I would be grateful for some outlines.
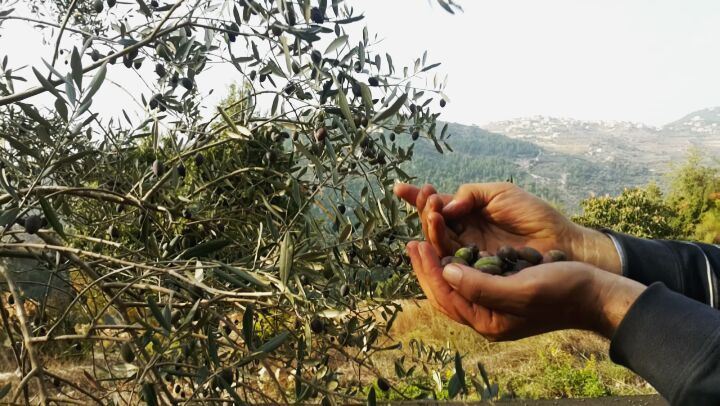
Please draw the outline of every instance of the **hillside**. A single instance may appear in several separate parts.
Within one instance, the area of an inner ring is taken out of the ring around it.
[[[418,182],[429,182],[446,191],[455,190],[461,183],[487,181],[503,181],[512,177],[515,182],[541,196],[558,203],[570,211],[575,211],[580,201],[592,194],[619,193],[624,187],[644,184],[653,177],[651,172],[639,165],[609,160],[598,160],[591,157],[554,151],[537,143],[487,131],[476,126],[469,126],[451,123],[448,130],[450,137],[446,140],[452,149],[439,156],[430,143],[418,143],[415,149],[415,159],[407,166],[408,172],[418,177]]]
[[[673,163],[683,160],[689,148],[695,147],[703,150],[710,156],[720,154],[720,108],[710,108],[691,113],[662,127],[655,127],[633,122],[591,121],[536,116],[491,123],[483,127],[490,131],[500,133],[512,138],[532,142],[550,151],[582,157],[593,162],[615,162],[640,166],[655,174],[662,174],[668,171]]]
[[[430,143],[418,143],[415,150],[415,159],[406,169],[418,177],[418,182],[430,182],[445,190],[453,190],[463,183],[473,181],[501,181],[512,177],[517,183],[542,196],[558,203],[571,212],[576,211],[581,200],[593,194],[618,194],[626,187],[642,185],[654,180],[662,183],[664,174],[670,170],[673,164],[685,160],[689,148],[699,148],[709,157],[720,156],[720,107],[696,111],[659,128],[639,123],[615,121],[588,121],[537,116],[490,123],[483,128],[450,123],[448,132],[451,136],[446,140],[453,150],[439,156]]]

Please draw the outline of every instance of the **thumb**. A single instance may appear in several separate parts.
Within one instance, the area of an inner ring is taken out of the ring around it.
[[[508,305],[508,298],[512,298],[515,292],[517,283],[512,277],[506,277],[487,274],[468,266],[457,264],[450,264],[444,267],[442,275],[446,282],[450,285],[463,297],[469,301],[478,304],[482,306],[499,310],[504,310]]]

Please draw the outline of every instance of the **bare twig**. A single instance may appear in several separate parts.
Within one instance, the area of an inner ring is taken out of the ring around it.
[[[67,385],[72,387],[94,400],[97,404],[102,404],[102,400],[94,395],[89,391],[85,389],[80,385],[74,383],[68,379],[66,379],[59,375],[53,373],[49,371],[45,371],[46,375],[57,380],[66,384]]]
[[[99,200],[141,208],[161,212],[170,212],[167,208],[149,203],[144,202],[138,199],[128,195],[123,195],[112,191],[95,188],[69,187],[67,186],[37,186],[31,191],[36,195],[50,197],[56,195],[66,194],[81,197],[87,197]],[[7,203],[13,199],[11,195],[4,194],[0,196],[0,205]],[[27,193],[30,189],[19,189],[16,193],[21,194]]]
[[[12,278],[4,267],[0,267],[0,272],[6,281],[8,288],[13,296],[16,315],[20,328],[23,339],[25,349],[31,364],[32,369],[28,376],[37,374],[40,402],[44,405],[48,404],[48,396],[44,380],[44,371],[43,367],[39,362],[33,348],[32,339],[29,328],[24,306],[24,299],[18,290],[13,278]],[[16,401],[26,384],[21,384],[15,391],[12,402]],[[25,377],[29,380],[31,378]]]
[[[158,37],[170,33],[191,23],[186,22],[155,32],[150,36],[113,54],[109,55],[90,65],[82,70],[83,73],[87,73],[99,68],[106,63],[115,58],[120,57],[135,51],[153,42]],[[20,93],[16,93],[11,95],[0,98],[0,106],[2,106],[18,102],[37,95],[44,93],[49,90],[42,86],[38,86]],[[58,86],[66,82],[63,80],[57,79],[49,82],[53,86]]]
[[[60,45],[63,34],[66,28],[68,22],[71,15],[74,11],[76,6],[77,0],[73,0],[69,6],[59,31],[55,46],[54,51],[53,57],[51,65],[54,67],[57,59]]]

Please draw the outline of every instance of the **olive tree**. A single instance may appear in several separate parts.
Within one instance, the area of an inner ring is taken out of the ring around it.
[[[377,378],[380,389],[392,389],[393,378],[382,377],[372,361],[373,354],[397,346],[386,335],[400,308],[396,300],[419,294],[403,253],[405,242],[418,233],[415,215],[391,196],[392,183],[410,178],[399,166],[413,156],[413,142],[431,142],[442,151],[435,109],[445,104],[444,81],[432,70],[438,66],[424,55],[406,67],[397,67],[366,28],[351,30],[364,16],[340,0],[152,0],[38,0],[0,3],[0,23],[6,31],[14,24],[31,24],[47,38],[49,52],[38,66],[16,66],[11,55],[0,55],[0,255],[7,260],[0,269],[5,289],[0,308],[4,336],[20,373],[19,382],[1,387],[0,395],[13,402],[40,403],[63,401],[129,404],[141,399],[149,404],[187,402],[343,402],[367,396],[367,382]],[[116,105],[118,119],[101,113],[92,105],[116,73],[124,69],[139,73],[124,87],[139,99],[141,106]],[[239,83],[218,106],[207,105],[208,90],[199,86],[211,65],[232,66]],[[43,269],[40,280],[29,281],[12,263],[31,260]],[[91,361],[92,371],[74,375],[56,364]],[[449,13],[460,9],[451,1],[437,0]],[[454,392],[462,390],[464,379],[455,378]]]

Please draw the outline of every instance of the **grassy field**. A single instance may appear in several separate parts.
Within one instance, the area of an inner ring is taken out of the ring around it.
[[[370,360],[373,368],[390,381],[395,391],[385,392],[377,391],[379,400],[412,398],[423,393],[435,392],[439,399],[447,399],[447,383],[454,371],[453,360],[456,349],[461,354],[466,376],[482,381],[478,363],[483,365],[489,376],[490,382],[499,385],[499,398],[545,399],[645,395],[657,393],[646,382],[628,370],[612,363],[608,357],[608,341],[598,336],[584,331],[565,331],[542,335],[512,342],[490,343],[468,327],[457,324],[432,308],[426,300],[400,302],[403,308],[390,331],[391,340],[387,340],[386,345],[402,342],[402,348],[378,352]],[[48,369],[61,374],[90,389],[98,385],[88,378],[93,369],[90,360],[79,354],[75,356],[47,353]],[[11,355],[7,350],[0,358],[0,384],[11,382],[17,384],[18,378],[13,372]],[[347,379],[355,380],[355,372],[339,353],[330,353],[334,366]],[[366,370],[360,379],[366,392],[375,384],[374,376]],[[404,356],[402,367],[406,372],[415,366],[414,372],[403,377],[397,377],[395,361]],[[424,371],[416,360],[421,357],[427,361],[428,355],[437,360],[442,359],[446,362],[429,362],[430,368]],[[419,355],[414,341],[423,341],[426,351]],[[433,374],[441,375],[442,391],[432,378]],[[292,386],[284,374],[278,377],[283,383]],[[469,400],[477,399],[477,392],[471,389]],[[356,356],[363,357],[358,348],[351,352]],[[274,387],[268,383],[267,390]]]
[[[565,331],[547,334],[512,342],[490,343],[468,327],[457,324],[432,308],[427,301],[408,301],[403,303],[403,311],[398,317],[391,331],[391,337],[404,343],[402,349],[381,353],[374,357],[375,364],[386,376],[395,377],[393,360],[404,354],[409,360],[413,353],[409,343],[413,338],[420,339],[437,349],[446,348],[451,354],[457,349],[463,357],[463,365],[469,375],[478,374],[477,362],[483,363],[492,381],[499,385],[500,395],[530,399],[547,399],[567,397],[587,397],[654,394],[655,390],[641,378],[627,369],[612,363],[608,356],[608,341],[592,333],[581,331]],[[412,379],[404,379],[400,385],[411,385]],[[442,373],[449,374],[452,369],[452,362]]]

